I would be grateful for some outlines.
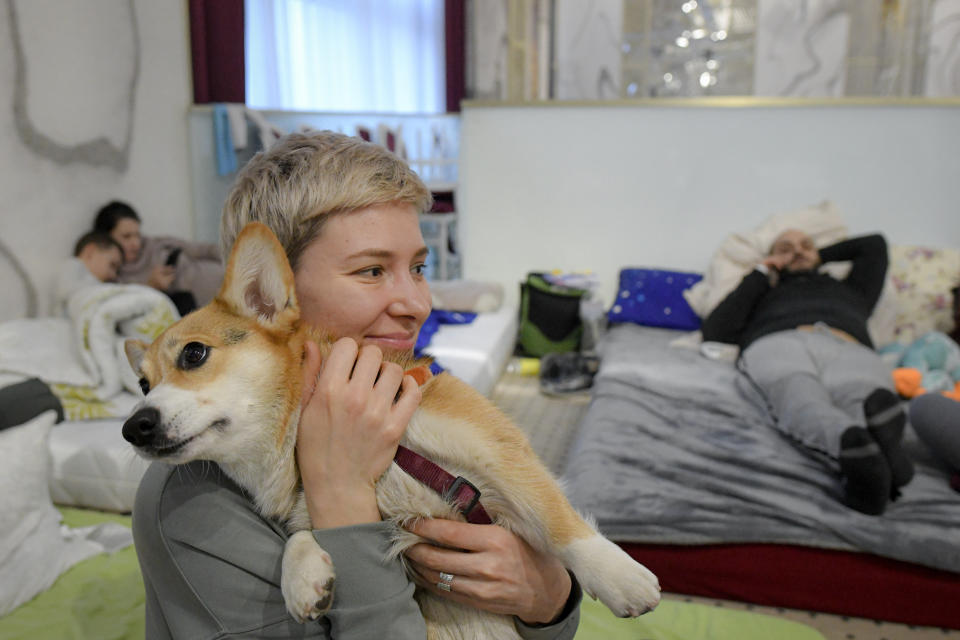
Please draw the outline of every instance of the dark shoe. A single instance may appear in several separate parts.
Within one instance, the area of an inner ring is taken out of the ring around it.
[[[890,496],[892,485],[890,468],[879,445],[865,428],[857,426],[852,426],[845,430],[841,437],[840,465],[841,469],[841,483],[844,489],[844,503],[851,508],[868,515],[879,515],[883,513]]]
[[[867,422],[867,429],[879,445],[890,467],[892,484],[891,499],[896,500],[900,494],[899,488],[909,483],[914,476],[914,465],[901,446],[901,442],[906,424],[906,416],[899,398],[890,390],[883,388],[877,388],[864,400],[864,410]]]
[[[540,361],[540,376],[539,381],[541,391],[549,395],[562,395],[588,389],[592,386],[593,379],[599,367],[599,359],[594,356],[589,356],[575,352],[566,353],[550,353],[543,356]]]

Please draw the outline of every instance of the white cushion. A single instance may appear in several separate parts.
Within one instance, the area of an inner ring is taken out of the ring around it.
[[[133,542],[129,530],[114,523],[81,529],[70,529],[60,524],[61,518],[51,501],[48,486],[50,459],[47,440],[57,416],[52,409],[23,424],[0,431],[0,618],[51,586],[61,573],[79,561],[108,549],[120,548]]]
[[[64,569],[62,555],[63,543],[59,530],[60,515],[52,505],[47,486],[47,476],[49,463],[47,437],[56,417],[55,411],[48,411],[26,423],[0,431],[0,616],[4,615],[50,586]]]
[[[138,455],[120,434],[124,419],[114,418],[98,420],[62,422],[53,427],[50,436],[51,467],[49,480],[51,497],[56,504],[121,512],[131,512],[139,482],[149,463]]]
[[[482,394],[489,395],[505,368],[514,348],[517,334],[518,316],[516,308],[504,306],[495,312],[479,313],[472,323],[460,325],[442,325],[424,351],[434,357],[437,363],[472,386]]]

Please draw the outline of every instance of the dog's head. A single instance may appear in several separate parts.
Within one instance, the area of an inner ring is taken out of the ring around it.
[[[175,463],[204,459],[222,463],[250,461],[250,456],[262,456],[278,449],[287,437],[287,428],[298,418],[301,389],[300,373],[303,339],[293,274],[280,243],[266,226],[252,222],[241,231],[228,260],[224,281],[216,298],[208,305],[188,315],[162,333],[151,345],[128,339],[124,349],[133,368],[139,375],[145,398],[122,428],[123,435],[143,457]]]

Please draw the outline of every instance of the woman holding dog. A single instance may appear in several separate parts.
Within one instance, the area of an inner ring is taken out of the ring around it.
[[[271,228],[285,249],[295,275],[296,292],[304,319],[342,337],[321,364],[317,346],[309,342],[305,355],[303,412],[298,433],[297,456],[315,539],[331,555],[338,574],[331,610],[320,620],[300,625],[287,614],[280,588],[280,562],[286,537],[280,525],[263,519],[240,489],[208,462],[174,467],[153,463],[139,488],[134,514],[134,534],[147,592],[147,637],[368,638],[424,638],[425,624],[413,595],[414,588],[399,562],[386,564],[382,559],[390,540],[390,526],[380,520],[374,484],[392,462],[398,444],[420,400],[419,386],[395,364],[382,362],[384,351],[411,351],[430,310],[430,291],[423,275],[426,252],[417,215],[429,207],[432,195],[404,162],[381,147],[339,134],[324,132],[308,135],[292,134],[256,157],[242,170],[223,209],[221,245],[226,256],[242,226],[256,220]],[[421,587],[461,603],[512,616],[522,638],[573,638],[579,619],[580,588],[557,559],[542,555],[502,527],[427,519],[412,530],[435,544],[417,544],[406,556]]]

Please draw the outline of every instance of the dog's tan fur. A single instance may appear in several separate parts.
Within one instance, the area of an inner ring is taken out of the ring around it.
[[[126,350],[133,366],[151,387],[141,407],[159,411],[160,445],[187,443],[174,449],[156,445],[139,447],[142,456],[180,463],[195,459],[211,459],[252,495],[260,512],[285,523],[292,535],[285,550],[282,587],[290,614],[300,620],[321,616],[332,602],[333,564],[308,533],[311,526],[299,482],[294,453],[301,398],[301,365],[305,340],[317,339],[324,354],[331,338],[301,323],[292,273],[278,241],[267,227],[254,222],[243,229],[232,251],[221,290],[214,302],[179,321],[149,346],[129,341]],[[442,465],[448,472],[468,478],[482,493],[482,504],[496,523],[517,533],[537,549],[556,555],[576,575],[585,592],[599,598],[619,616],[637,616],[655,607],[660,598],[656,577],[601,535],[571,507],[557,482],[537,458],[522,432],[498,409],[468,385],[444,372],[422,384],[422,403],[409,424],[402,444]],[[466,607],[421,590],[417,596],[432,638],[517,638],[512,619]],[[381,514],[399,525],[421,517],[463,518],[449,503],[393,464],[378,482],[377,495]],[[192,342],[211,347],[203,366],[186,369],[180,361],[184,346]],[[399,555],[420,539],[398,527],[392,554]],[[241,398],[253,394],[253,401],[240,408]],[[405,358],[403,366],[416,364]]]

